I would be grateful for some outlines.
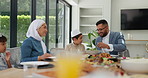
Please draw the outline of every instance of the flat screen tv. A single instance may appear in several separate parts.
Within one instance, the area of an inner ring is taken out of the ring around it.
[[[121,12],[121,30],[148,30],[148,9],[122,9]]]

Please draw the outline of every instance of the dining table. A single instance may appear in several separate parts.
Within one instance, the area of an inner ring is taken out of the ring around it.
[[[10,68],[5,70],[0,71],[0,78],[24,78],[24,73],[23,69],[14,68]],[[148,74],[133,74],[135,75],[130,75],[129,78],[148,78]],[[50,71],[51,69],[51,71],[55,68],[49,68],[45,69],[39,69],[36,71],[40,72],[44,71],[42,72],[46,71]],[[124,78],[124,77],[123,76],[123,78]]]
[[[19,68],[13,67],[11,68],[9,68],[5,70],[0,71],[0,78],[24,78],[25,72],[23,68]],[[54,70],[54,67],[50,68],[52,67],[46,67],[48,68],[37,69],[36,72],[41,72]],[[55,62],[49,62],[49,64],[55,65]]]
[[[18,68],[12,67],[14,68],[9,68],[5,70],[0,71],[0,78],[24,78],[24,69],[20,68],[22,69]],[[128,77],[124,77],[124,76],[120,78],[148,78],[148,74],[127,74]],[[55,70],[55,67],[51,67],[53,68],[47,68],[39,69],[38,68],[36,72],[40,72],[51,71]],[[55,65],[55,62],[49,62],[49,64],[51,64]],[[38,77],[41,78],[43,77]],[[34,78],[34,77],[33,76],[33,78]],[[47,78],[48,78],[48,77],[47,76]],[[50,77],[49,76],[49,78],[50,78]]]

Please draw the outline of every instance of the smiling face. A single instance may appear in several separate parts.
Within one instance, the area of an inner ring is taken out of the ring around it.
[[[6,42],[0,42],[0,53],[4,53],[6,50]]]
[[[109,30],[109,29],[107,24],[99,24],[95,27],[97,27],[98,34],[102,37],[104,37],[108,34]]]
[[[39,35],[42,37],[46,36],[47,32],[48,32],[46,23],[44,23],[44,25],[43,23],[41,27],[37,29]]]

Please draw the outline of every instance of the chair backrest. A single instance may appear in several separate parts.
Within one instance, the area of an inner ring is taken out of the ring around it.
[[[130,57],[129,50],[127,48],[126,50],[122,52],[118,52],[118,55],[121,57]]]
[[[61,52],[64,52],[65,49],[63,48],[51,48],[50,51],[52,55],[56,55]]]
[[[20,47],[16,47],[12,48],[7,48],[7,52],[8,50],[11,54],[10,61],[12,65],[16,65],[20,63],[20,56],[21,58],[20,54],[21,55],[20,51],[21,53]]]

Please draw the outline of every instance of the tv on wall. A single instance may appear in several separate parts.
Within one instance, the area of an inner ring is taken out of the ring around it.
[[[148,30],[148,9],[122,9],[121,12],[121,30]]]

